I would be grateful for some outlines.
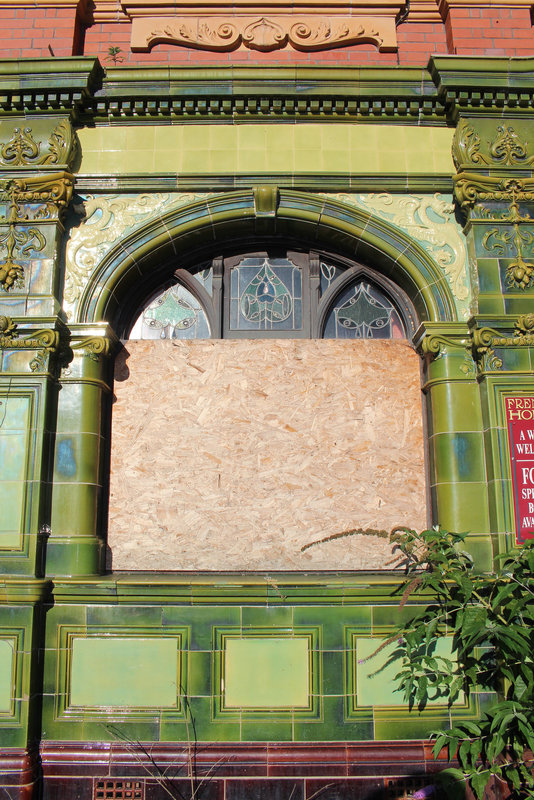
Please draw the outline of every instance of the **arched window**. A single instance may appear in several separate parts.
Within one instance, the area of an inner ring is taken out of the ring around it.
[[[391,528],[401,519],[414,528],[423,527],[426,519],[424,458],[419,356],[406,344],[418,323],[407,295],[387,277],[364,265],[326,253],[259,247],[256,251],[227,254],[175,271],[173,279],[147,293],[146,284],[131,303],[135,318],[128,341],[118,356],[114,393],[108,539],[114,569],[257,570],[388,569],[392,551],[386,540],[363,544],[336,536],[355,527]],[[308,548],[308,543],[330,536],[337,540]],[[153,502],[154,486],[158,487],[158,502]]]
[[[406,338],[415,330],[415,312],[407,297],[390,281],[376,272],[360,265],[311,252],[279,251],[270,250],[216,258],[188,270],[176,269],[174,282],[161,286],[145,303],[131,328],[129,339],[255,338],[320,338],[365,339]]]

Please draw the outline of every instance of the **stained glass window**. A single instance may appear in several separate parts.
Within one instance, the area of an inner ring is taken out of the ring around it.
[[[210,332],[207,317],[199,302],[190,291],[181,285],[174,285],[158,294],[145,308],[135,323],[130,334],[130,339],[179,339],[210,338]]]
[[[320,261],[320,286],[321,294],[323,294],[342,273],[342,269],[326,261]]]
[[[274,252],[265,251],[223,256],[199,263],[192,268],[180,268],[175,271],[173,286],[167,284],[147,302],[132,328],[130,339],[249,338],[316,338],[368,339],[408,338],[416,328],[416,315],[409,301],[387,277],[353,263],[330,260],[329,256],[277,248]]]
[[[230,330],[243,331],[293,331],[300,330],[302,326],[302,271],[288,259],[282,258],[254,257],[245,257],[238,265],[232,268],[230,279]]]
[[[324,332],[324,338],[349,338],[366,339],[405,338],[406,334],[401,318],[387,296],[375,286],[365,281],[360,281],[352,284],[338,296],[327,317]]]

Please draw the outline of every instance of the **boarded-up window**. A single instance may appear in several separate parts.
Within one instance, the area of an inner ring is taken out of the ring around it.
[[[112,442],[109,535],[113,569],[202,570],[345,570],[390,568],[391,551],[385,540],[350,536],[301,551],[307,543],[353,528],[390,528],[398,524],[420,528],[426,524],[425,480],[419,358],[404,340],[243,339],[239,340],[185,340],[130,341],[117,361]]]

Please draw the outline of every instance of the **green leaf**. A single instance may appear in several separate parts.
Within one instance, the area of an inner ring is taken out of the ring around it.
[[[490,774],[488,770],[484,770],[483,772],[477,772],[470,776],[470,782],[474,792],[479,800],[483,798],[486,786],[490,777]]]

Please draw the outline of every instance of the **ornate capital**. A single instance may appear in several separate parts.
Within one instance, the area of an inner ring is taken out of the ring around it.
[[[419,353],[432,359],[441,357],[443,354],[452,350],[457,352],[466,351],[471,347],[471,340],[467,326],[460,323],[445,323],[441,324],[425,323],[419,328],[414,337],[414,343]]]
[[[0,254],[3,250],[0,260],[0,289],[8,291],[12,288],[21,288],[24,280],[24,266],[17,260],[29,256],[32,251],[39,252],[43,250],[46,244],[46,239],[35,223],[50,220],[57,220],[70,200],[72,194],[73,178],[69,173],[60,172],[33,175],[26,177],[0,180],[0,201],[6,202],[6,216],[0,220],[0,224],[6,226],[6,232],[0,235]],[[32,204],[32,210],[25,208],[26,204]]]
[[[19,337],[17,327],[9,317],[0,317],[0,331],[3,327],[4,330],[0,332],[0,350],[37,350],[35,356],[30,360],[29,365],[32,372],[43,372],[46,367],[47,356],[56,353],[59,349],[61,338],[60,331],[53,329],[41,329],[35,330],[25,336]]]
[[[19,206],[26,203],[41,204],[45,207],[36,211],[32,219],[44,220],[54,218],[58,218],[61,212],[68,204],[71,198],[74,179],[71,173],[63,171],[56,172],[46,172],[13,179],[0,179],[0,200],[9,200],[14,199]],[[19,216],[19,221],[25,221],[30,218]]]
[[[473,120],[461,119],[455,133],[452,149],[453,160],[458,174],[454,178],[454,188],[456,199],[464,210],[468,211],[480,202],[521,201],[534,201],[534,178],[532,174],[534,167],[534,154],[531,150],[530,135],[524,120],[519,119],[512,124],[500,123],[493,119],[482,119]]]
[[[96,362],[100,361],[101,357],[107,357],[111,352],[113,344],[111,338],[103,336],[94,336],[71,342],[70,347],[72,351],[83,351],[83,355]]]
[[[478,203],[483,202],[511,201],[515,199],[519,201],[534,201],[534,177],[510,177],[509,173],[505,175],[493,175],[470,172],[461,172],[453,177],[454,191],[457,201],[464,210],[468,210]]]

